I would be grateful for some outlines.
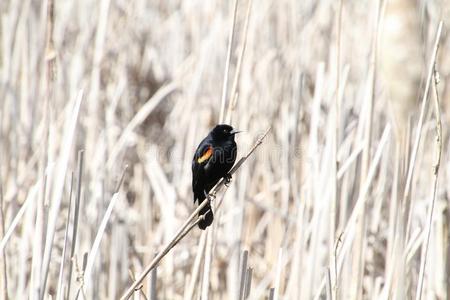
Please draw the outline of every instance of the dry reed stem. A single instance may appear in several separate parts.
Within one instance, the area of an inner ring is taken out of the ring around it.
[[[187,289],[187,293],[184,299],[187,300],[193,299],[194,292],[199,274],[200,266],[203,255],[205,250],[206,238],[207,231],[203,231],[199,240],[197,251],[191,273],[191,277],[190,282]]]
[[[80,205],[81,193],[82,180],[83,176],[83,172],[84,150],[79,150],[77,158],[77,188],[76,193],[74,213],[73,220],[73,225],[71,237],[71,242],[70,259],[68,277],[67,288],[67,292],[65,297],[70,298],[70,291],[72,274],[73,264],[75,253],[77,237]]]
[[[48,0],[46,8],[45,57],[44,61],[46,62],[45,67],[46,76],[45,95],[46,93],[45,104],[46,110],[44,113],[44,121],[46,125],[44,136],[45,147],[49,147],[50,119],[50,107],[55,101],[56,60],[56,51],[54,43],[54,36],[55,13],[54,0]],[[42,182],[42,194],[38,204],[38,210],[36,222],[36,231],[33,255],[32,279],[34,291],[30,289],[30,296],[43,300],[45,291],[48,273],[48,267],[49,261],[44,265],[46,257],[45,249],[46,243],[42,245],[47,234],[43,234],[44,228],[43,204],[47,190],[47,180]],[[48,162],[43,150],[42,169],[47,167]],[[50,256],[50,250],[47,255]],[[43,269],[45,271],[40,274]]]
[[[238,292],[240,294],[236,295],[239,296],[235,299],[241,300],[244,299],[245,291],[244,292],[245,286],[246,276],[247,266],[248,254],[248,250],[244,250],[241,257],[239,279],[240,286]]]
[[[390,126],[388,125],[385,129],[383,133],[371,164],[369,168],[367,177],[362,187],[362,191],[359,195],[350,217],[341,235],[342,237],[342,245],[337,258],[337,265],[338,273],[343,266],[345,258],[350,249],[351,245],[356,233],[357,218],[360,217],[367,198],[366,196],[372,183],[376,171],[381,158],[382,153],[390,135]],[[319,299],[323,289],[326,285],[327,277],[326,275],[322,280],[319,288],[316,292],[314,299]]]
[[[69,199],[69,207],[67,213],[67,217],[65,229],[64,234],[64,238],[62,256],[59,273],[58,280],[56,295],[56,300],[63,299],[64,299],[63,279],[64,275],[64,270],[66,254],[68,238],[69,228],[70,218],[72,206],[73,191],[74,187],[74,175],[72,171],[70,183],[71,182],[70,186]]]
[[[210,299],[209,298],[210,275],[210,274],[213,251],[213,243],[215,224],[217,224],[217,222],[216,222],[205,231],[207,231],[204,261],[204,266],[202,276],[201,293],[200,298],[206,300]]]
[[[342,22],[343,0],[340,0],[338,5],[337,18],[336,58],[336,79],[334,111],[335,125],[335,134],[333,138],[334,147],[333,156],[333,168],[332,172],[334,177],[332,186],[333,190],[330,208],[329,237],[329,264],[327,272],[329,277],[330,291],[329,297],[332,299],[337,297],[335,295],[337,288],[338,277],[336,267],[336,259],[333,254],[332,248],[335,242],[336,226],[336,212],[339,200],[338,190],[339,180],[338,171],[340,167],[340,162],[338,158],[338,153],[340,144],[341,128],[341,89],[342,89],[340,80],[341,70],[341,48]],[[333,273],[334,277],[332,280],[331,276],[331,272]],[[331,290],[331,281],[333,281],[333,287]]]
[[[20,221],[29,205],[31,205],[29,203],[36,197],[37,193],[38,186],[36,184],[30,191],[27,198],[13,219],[5,234],[0,242],[0,253],[3,253],[7,244],[13,233]]]
[[[232,23],[230,27],[229,36],[228,48],[227,52],[226,63],[224,72],[224,76],[222,92],[221,105],[219,120],[219,123],[223,123],[225,115],[225,111],[227,96],[228,89],[229,71],[231,60],[233,45],[235,28],[236,24],[236,20],[238,4],[238,0],[235,0],[234,3],[233,17]]]
[[[367,107],[364,126],[364,145],[362,153],[360,172],[360,187],[363,187],[367,177],[371,156],[373,124],[373,116],[377,70],[378,43],[381,8],[381,1],[376,1],[376,8],[375,29],[372,36],[371,55],[368,78],[367,97],[365,100]],[[361,217],[358,219],[358,230],[353,252],[352,272],[353,280],[351,280],[351,291],[350,298],[359,299],[362,295],[362,283],[365,264],[365,252],[367,240],[366,238],[367,232],[367,227],[365,218]],[[366,201],[362,207],[361,216],[366,216]],[[358,193],[365,193],[361,188]]]
[[[1,267],[0,265],[1,271],[1,279],[0,277],[1,283],[1,294],[3,298],[3,299],[8,300],[8,294],[7,273],[7,263],[5,251],[2,251],[1,258]],[[0,177],[0,235],[3,240],[5,233],[5,222],[4,207],[3,188],[1,178],[1,174]]]
[[[422,135],[422,131],[424,122],[426,109],[428,101],[428,96],[432,80],[433,72],[436,61],[442,27],[442,21],[437,28],[436,37],[432,52],[432,55],[430,59],[430,64],[428,69],[426,83],[422,100],[419,120],[417,125],[416,134],[412,150],[412,154],[408,166],[408,170],[403,199],[404,202],[408,201],[409,196],[411,191],[411,187],[417,156]],[[408,224],[410,221],[408,219]]]
[[[274,288],[270,288],[269,291],[269,293],[268,300],[275,300],[275,290]]]
[[[281,274],[283,270],[283,250],[281,247],[279,250],[277,264],[275,280],[274,289],[274,295],[273,299],[276,300],[278,300],[281,293]]]
[[[330,211],[330,222],[329,253],[329,257],[330,265],[334,267],[333,274],[334,275],[333,288],[330,295],[331,299],[336,298],[335,291],[337,288],[337,282],[338,280],[336,266],[337,265],[330,263],[334,261],[332,248],[334,244],[336,229],[336,212],[337,204],[339,201],[338,189],[339,183],[338,171],[340,167],[339,165],[338,152],[340,143],[341,121],[341,86],[340,82],[341,64],[341,45],[342,23],[343,0],[340,0],[338,6],[337,30],[336,49],[336,85],[334,110],[336,127],[335,128],[333,160],[334,160],[333,169],[334,180]],[[331,276],[330,266],[328,272],[330,276]],[[329,282],[331,283],[331,277]]]
[[[248,28],[252,4],[252,0],[248,0],[247,9],[245,20],[243,37],[242,42],[241,50],[239,54],[236,69],[236,71],[233,82],[230,95],[227,112],[225,119],[225,124],[231,124],[232,118],[232,112],[236,104],[238,96],[238,85],[240,77],[243,59],[247,43]]]
[[[103,236],[107,225],[110,218],[113,210],[119,198],[119,192],[123,182],[128,166],[125,166],[117,186],[105,213],[98,228],[92,247],[91,247],[83,276],[84,276],[84,280],[87,284],[87,290],[92,283],[91,277],[93,273],[94,264],[100,245]]]
[[[431,233],[431,230],[433,218],[433,214],[436,200],[439,172],[442,153],[442,129],[438,87],[438,79],[436,67],[436,59],[440,41],[443,23],[441,20],[438,26],[432,59],[430,63],[430,69],[431,75],[429,72],[427,79],[428,80],[427,85],[432,83],[429,81],[433,80],[433,85],[435,93],[434,102],[434,106],[436,122],[436,144],[437,148],[435,165],[433,167],[433,174],[434,178],[433,183],[433,190],[431,202],[428,212],[426,231],[426,238],[422,244],[422,249],[421,253],[419,277],[416,294],[416,300],[420,300],[422,297],[422,293],[425,273],[425,269]],[[426,102],[427,94],[424,97],[424,102]]]
[[[52,203],[49,215],[43,261],[42,260],[43,268],[41,274],[41,283],[40,298],[44,297],[49,268],[53,246],[54,238],[56,230],[56,224],[59,213],[63,195],[64,181],[67,170],[67,166],[69,162],[70,153],[74,140],[78,117],[80,109],[83,93],[81,90],[74,102],[71,118],[68,119],[64,131],[64,137],[58,163],[57,176],[56,174],[51,199],[52,199]]]
[[[246,272],[245,278],[245,282],[244,297],[243,299],[248,299],[251,292],[251,288],[252,278],[253,270],[252,268],[248,268]]]
[[[151,271],[150,276],[150,284],[149,289],[150,293],[149,294],[150,300],[157,300],[157,267],[156,267]]]

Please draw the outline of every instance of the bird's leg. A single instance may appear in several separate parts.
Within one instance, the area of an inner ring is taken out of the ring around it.
[[[229,185],[232,179],[232,175],[228,173],[224,176],[225,184],[228,188],[229,186]]]
[[[208,200],[210,202],[215,199],[215,195],[216,196],[214,192],[214,194],[210,194],[205,190],[204,189],[204,194],[205,196]]]

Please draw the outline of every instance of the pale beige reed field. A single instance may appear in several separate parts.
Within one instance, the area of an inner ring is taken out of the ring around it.
[[[215,222],[205,233],[195,227],[166,255],[133,295],[133,299],[406,299],[450,299],[450,168],[449,159],[450,43],[447,32],[450,25],[450,3],[444,0],[334,1],[258,0],[251,3],[247,0],[238,1],[234,19],[234,1],[125,0],[73,1],[3,0],[0,5],[0,299],[119,299],[195,209],[191,187],[191,160],[196,146],[214,125],[223,119],[244,132],[237,136],[238,158],[247,153],[263,131],[272,128],[262,143],[234,175],[231,184],[216,195]]]

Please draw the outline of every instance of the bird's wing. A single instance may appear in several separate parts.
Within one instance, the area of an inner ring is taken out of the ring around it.
[[[204,166],[209,160],[213,154],[213,150],[212,145],[205,143],[198,148],[194,156],[192,163],[192,187],[195,195],[196,191],[200,192],[205,188],[198,185],[201,177],[205,176],[201,173],[204,173]]]

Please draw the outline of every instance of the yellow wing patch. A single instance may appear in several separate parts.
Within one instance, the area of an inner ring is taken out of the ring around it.
[[[199,163],[202,163],[209,159],[212,155],[213,153],[213,149],[210,145],[207,150],[202,156],[197,159],[198,164]]]

